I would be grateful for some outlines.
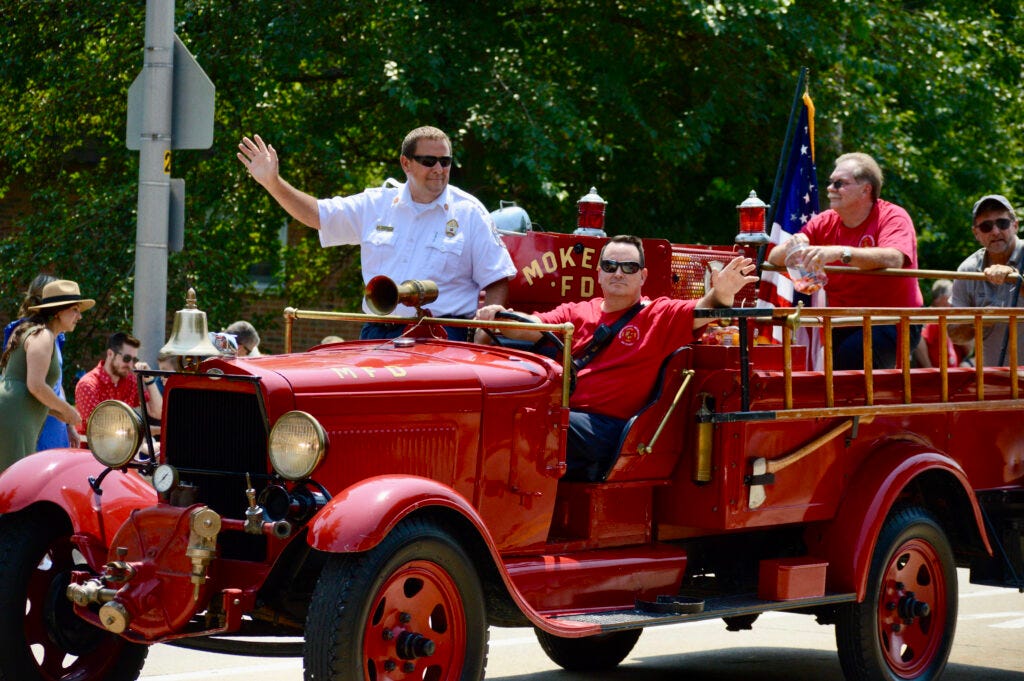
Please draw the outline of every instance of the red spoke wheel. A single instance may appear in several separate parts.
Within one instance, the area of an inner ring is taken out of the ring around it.
[[[5,652],[0,657],[0,681],[89,681],[93,680],[132,681],[138,678],[149,647],[128,642],[79,618],[65,594],[72,570],[84,567],[70,540],[70,528],[66,519],[57,515],[31,512],[0,517],[0,583],[5,585],[0,592],[0,640],[4,640]]]
[[[935,568],[942,565],[934,547],[918,539],[913,539],[898,547],[884,572],[881,597],[878,604],[879,642],[888,665],[902,678],[916,678],[926,669],[943,639],[932,634],[934,626],[945,621],[948,597],[945,591],[945,584]]]
[[[307,617],[305,656],[306,679],[340,681],[376,681],[410,679],[429,681],[475,681],[483,677],[487,650],[487,630],[481,584],[469,558],[454,538],[433,524],[411,520],[395,528],[377,547],[365,553],[333,556],[328,561],[318,581]]]
[[[439,565],[426,561],[412,561],[395,572],[380,589],[364,634],[364,651],[366,667],[377,671],[369,676],[381,677],[402,666],[410,673],[421,667],[425,678],[445,678],[439,675],[446,669],[459,669],[463,666],[466,635],[464,617],[457,585]]]
[[[937,521],[924,509],[913,507],[895,511],[883,526],[872,561],[867,594],[864,602],[847,606],[837,621],[836,636],[844,674],[849,681],[937,680],[944,669],[954,637],[957,611],[957,587],[954,561],[948,540]]]

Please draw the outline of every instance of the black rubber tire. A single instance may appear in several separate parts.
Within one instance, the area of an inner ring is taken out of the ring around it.
[[[437,681],[480,681],[487,663],[488,635],[483,590],[472,562],[458,542],[446,531],[429,522],[415,519],[401,523],[371,550],[356,554],[342,554],[329,557],[315,587],[307,618],[304,661],[306,681],[370,681],[388,679],[386,664],[394,662],[402,678],[425,678]],[[401,638],[409,633],[431,639],[437,648],[433,654],[408,660],[398,653]],[[399,625],[404,612],[411,612],[412,618]],[[421,616],[425,607],[430,609],[430,618]],[[415,665],[415,669],[403,670],[405,664]]]
[[[734,631],[751,630],[755,621],[759,618],[760,613],[752,613],[754,614],[732,616],[723,618],[727,631]]]
[[[0,681],[60,681],[66,679],[103,679],[107,681],[133,681],[138,678],[149,650],[148,646],[130,643],[120,637],[89,624],[74,614],[72,605],[65,595],[71,572],[76,566],[74,547],[71,543],[67,520],[56,515],[29,511],[0,517],[0,624],[0,639],[3,643],[3,652],[0,656]]]
[[[946,664],[954,637],[957,618],[957,580],[954,560],[948,539],[936,519],[925,508],[905,507],[893,511],[883,526],[872,558],[866,595],[863,602],[844,605],[839,610],[836,625],[836,638],[840,661],[846,681],[931,681],[939,678]],[[928,604],[928,614],[901,619],[901,609],[918,600]]]
[[[612,669],[621,663],[633,649],[643,630],[638,629],[614,632],[581,638],[565,638],[552,635],[539,629],[535,629],[536,636],[542,648],[550,659],[564,669],[571,671],[598,671]]]

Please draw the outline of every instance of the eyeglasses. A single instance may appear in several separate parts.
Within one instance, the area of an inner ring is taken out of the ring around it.
[[[839,179],[837,180],[830,180],[826,187],[834,187],[837,191],[848,185],[858,184],[859,183],[853,180],[847,180]]]
[[[138,361],[138,357],[125,353],[120,353],[122,358],[124,362],[128,363],[133,364]]]
[[[414,155],[410,157],[425,167],[430,168],[434,167],[439,162],[442,168],[446,168],[450,166],[453,160],[453,156],[444,156],[420,155]]]
[[[973,226],[979,231],[986,234],[992,231],[993,227],[996,227],[1000,230],[1004,231],[1010,228],[1012,220],[1008,218],[1000,218],[992,220],[986,220]]]
[[[599,264],[602,271],[610,274],[615,272],[620,268],[624,274],[633,274],[637,272],[641,269],[641,263],[636,261],[618,261],[610,259],[602,259]]]

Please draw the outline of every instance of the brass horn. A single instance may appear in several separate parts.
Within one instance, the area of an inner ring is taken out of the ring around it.
[[[396,308],[399,303],[415,308],[421,313],[420,308],[437,299],[438,289],[436,282],[429,280],[407,280],[398,285],[391,279],[383,275],[379,275],[372,278],[365,287],[364,294],[368,306],[373,313],[379,315],[388,315]]]
[[[220,355],[219,351],[211,342],[209,338],[207,320],[205,311],[197,309],[196,293],[193,288],[189,288],[186,297],[186,304],[184,309],[178,310],[175,314],[171,336],[161,349],[161,353],[183,357],[197,358]],[[183,362],[182,365],[193,363]]]

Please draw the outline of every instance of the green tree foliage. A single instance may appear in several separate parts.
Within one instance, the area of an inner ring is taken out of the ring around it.
[[[419,124],[436,124],[453,136],[457,161],[451,178],[494,210],[502,199],[517,200],[540,229],[572,231],[578,198],[594,186],[607,201],[608,231],[665,237],[677,242],[730,243],[736,227],[735,206],[754,188],[765,201],[770,197],[798,71],[806,65],[817,110],[817,161],[824,178],[838,153],[860,150],[876,155],[888,177],[882,195],[907,207],[918,226],[922,267],[954,268],[974,247],[968,227],[969,206],[982,193],[997,191],[1022,201],[1020,88],[1022,48],[1021,2],[777,0],[627,2],[611,0],[393,0],[385,4],[366,0],[177,0],[176,31],[217,87],[215,139],[210,151],[176,151],[173,174],[187,182],[186,250],[169,258],[168,310],[181,308],[185,287],[194,285],[214,327],[230,322],[258,295],[247,275],[255,263],[273,263],[282,294],[296,306],[327,297],[340,309],[355,309],[359,289],[358,252],[351,248],[320,249],[314,231],[295,227],[283,252],[277,238],[287,217],[246,174],[234,155],[240,136],[259,133],[279,151],[284,176],[300,188],[321,196],[355,192],[401,174],[396,157],[403,134]],[[41,269],[77,279],[99,301],[69,345],[73,362],[88,368],[106,332],[131,326],[138,154],[125,149],[126,92],[142,65],[145,4],[114,1],[2,0],[0,125],[4,136],[0,161],[0,209],[14,220],[0,247],[3,307],[12,315],[23,287]]]

